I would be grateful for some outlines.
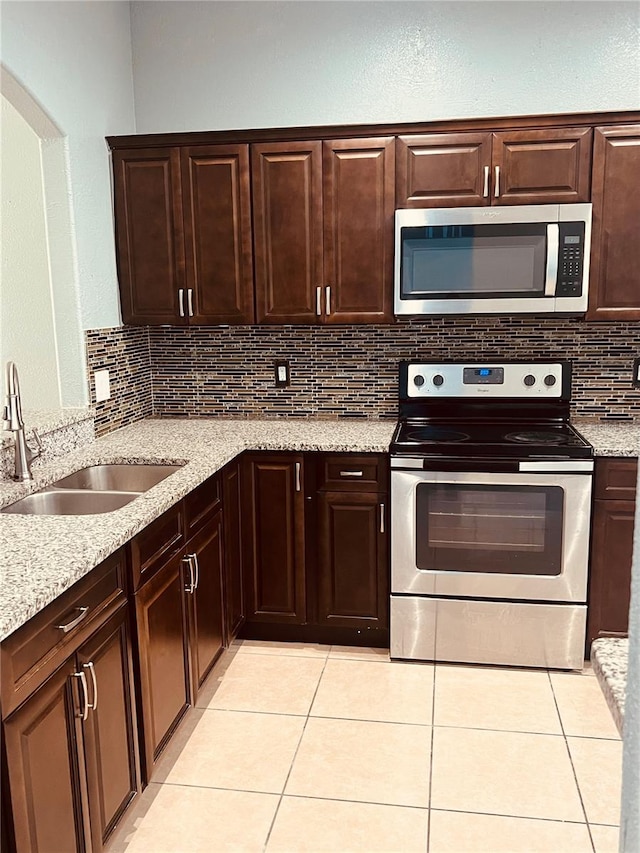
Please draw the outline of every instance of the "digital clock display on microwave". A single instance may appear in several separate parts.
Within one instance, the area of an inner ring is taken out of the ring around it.
[[[492,367],[466,368],[466,366],[463,371],[463,384],[467,385],[478,384],[504,384],[504,368]]]

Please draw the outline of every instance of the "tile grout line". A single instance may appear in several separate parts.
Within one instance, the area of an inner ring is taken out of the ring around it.
[[[436,686],[437,668],[434,664],[433,669],[433,687],[432,698],[431,721],[431,735],[430,756],[429,779],[429,791],[427,817],[427,836],[426,853],[428,853],[430,846],[431,825],[432,799],[433,773],[434,741],[435,735],[435,715],[436,693]]]
[[[294,752],[288,772],[267,834],[263,847],[263,853],[266,851],[279,811],[290,776],[308,723],[309,722],[311,709],[315,700],[329,657],[329,652],[324,661],[323,666],[314,691],[298,743]]]
[[[588,817],[576,771],[566,735],[564,724],[553,685],[553,681],[551,677],[551,672],[547,670],[548,679],[554,702],[558,716],[565,744],[577,790],[592,848],[593,853],[596,853],[595,843],[592,835]]]

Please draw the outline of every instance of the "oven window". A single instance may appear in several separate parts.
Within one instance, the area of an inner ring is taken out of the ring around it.
[[[429,298],[484,298],[512,296],[543,297],[546,275],[546,225],[538,223],[525,224],[404,227],[401,232],[402,247],[401,264],[401,299]]]
[[[561,487],[436,484],[417,485],[416,506],[416,553],[417,567],[424,570],[554,576],[561,574],[563,513],[564,494]]]

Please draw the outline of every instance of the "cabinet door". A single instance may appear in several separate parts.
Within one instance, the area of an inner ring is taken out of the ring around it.
[[[593,530],[590,572],[587,637],[587,646],[599,636],[626,634],[628,626],[635,509],[633,501],[595,500],[594,505]]]
[[[226,640],[227,646],[235,637],[244,622],[243,584],[241,544],[241,488],[240,465],[235,462],[227,466],[222,474],[224,532],[224,597],[226,625]]]
[[[394,137],[368,139],[328,141],[323,146],[324,275],[325,299],[323,320],[330,323],[391,322],[393,318],[392,305],[394,189]]]
[[[89,831],[85,780],[79,759],[82,752],[78,713],[81,703],[73,658],[64,664],[25,703],[4,722],[8,773],[11,783],[11,797],[17,853],[53,853],[89,850],[85,842]]]
[[[492,147],[493,175],[492,203],[499,205],[589,202],[592,130],[588,128],[547,128],[541,129],[500,132],[493,133]],[[495,177],[498,168],[500,177]]]
[[[146,761],[146,778],[149,782],[154,762],[190,703],[190,683],[188,663],[188,638],[184,604],[185,592],[185,580],[183,576],[182,554],[174,557],[138,591],[135,597],[136,605],[144,743],[144,753]]]
[[[396,207],[412,208],[481,206],[490,204],[491,133],[462,132],[404,136],[398,137],[396,147]]]
[[[188,593],[190,624],[190,636],[193,695],[195,697],[209,670],[223,649],[222,578],[223,555],[222,532],[222,512],[218,511],[214,518],[186,545],[186,559],[191,562],[192,584],[188,582],[184,587],[194,591]]]
[[[293,142],[255,144],[251,146],[252,170],[252,198],[255,262],[256,322],[288,323],[292,322],[317,323],[317,288],[323,285],[322,216],[322,148],[320,142]]]
[[[252,323],[254,319],[253,300],[253,274],[251,233],[249,163],[248,144],[188,147],[181,148],[181,161],[184,208],[186,287],[193,290],[193,313],[189,321],[194,324],[237,323]]]
[[[185,272],[179,152],[177,148],[158,149],[117,150],[113,152],[114,187],[117,262],[123,322],[150,325],[187,323],[187,316],[180,317],[179,290],[185,287]]]
[[[387,628],[388,624],[388,576],[389,570],[385,496],[368,493],[340,492],[318,492],[319,577],[318,600],[318,623],[347,627]]]
[[[640,125],[595,128],[592,201],[593,205],[593,221],[590,284],[590,301],[587,319],[600,320],[640,320],[640,242],[638,236],[640,226]]]
[[[139,776],[137,727],[128,623],[128,607],[124,607],[78,651],[78,669],[85,672],[88,684],[89,700],[92,707],[83,725],[92,841],[95,852],[100,850],[115,825],[140,788]]]
[[[247,597],[246,612],[248,621],[300,624],[305,622],[306,608],[304,561],[304,502],[302,462],[302,455],[270,456],[249,455],[243,463],[243,517],[247,523],[242,532],[245,547],[244,560]]]

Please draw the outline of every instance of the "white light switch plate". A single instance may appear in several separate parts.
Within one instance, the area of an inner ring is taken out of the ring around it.
[[[110,379],[108,370],[104,369],[99,371],[94,371],[94,384],[95,388],[96,402],[104,401],[110,399],[111,395],[110,388]]]

